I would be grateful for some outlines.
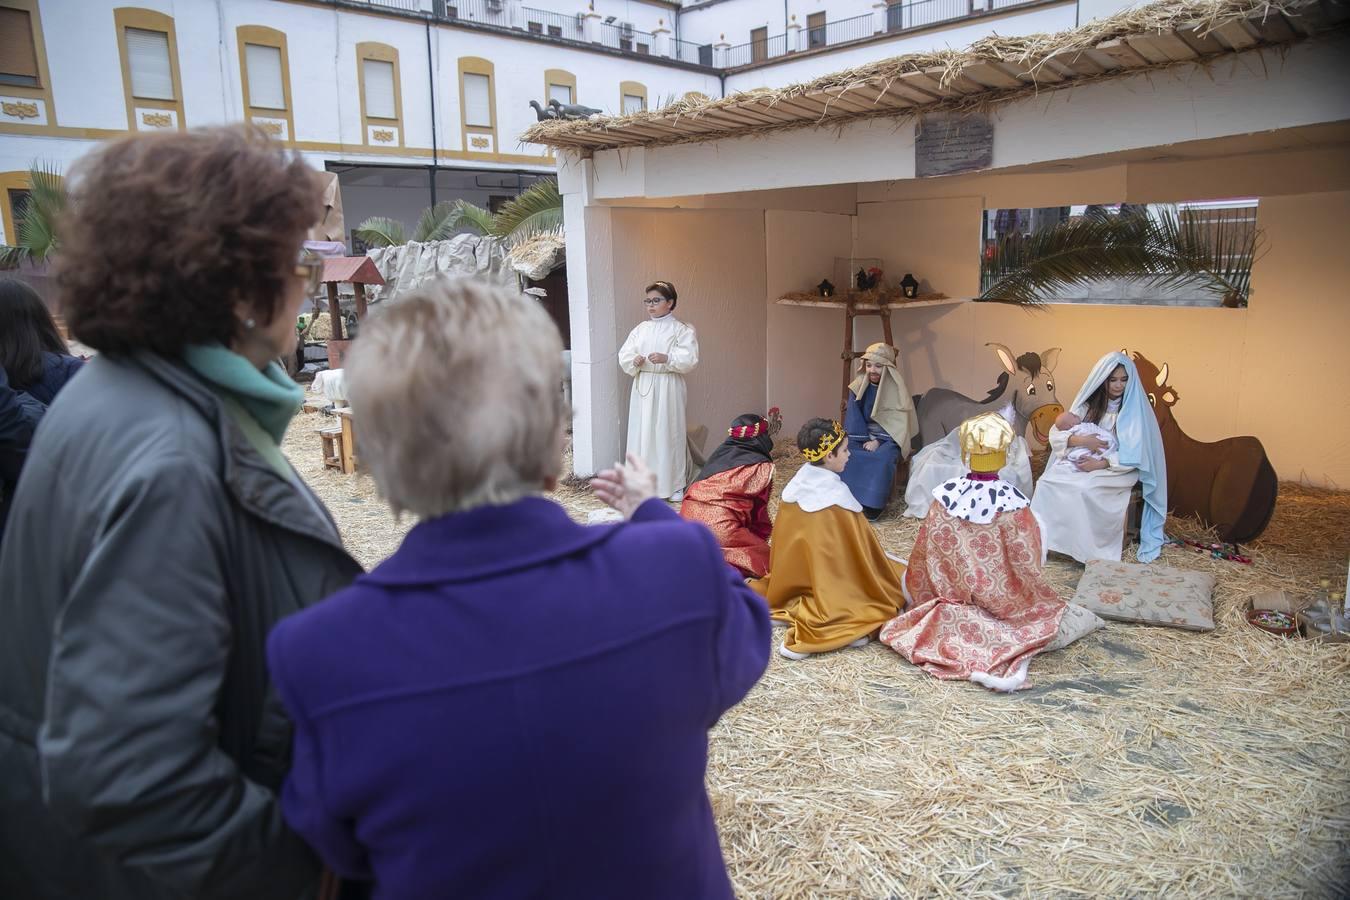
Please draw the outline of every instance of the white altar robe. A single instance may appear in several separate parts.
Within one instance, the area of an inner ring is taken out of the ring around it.
[[[1056,465],[1067,453],[1068,433],[1052,427],[1049,436],[1051,455],[1032,496],[1032,508],[1046,528],[1048,549],[1066,554],[1083,563],[1094,559],[1116,561],[1121,559],[1125,525],[1125,515],[1131,490],[1140,477],[1134,467],[1121,466],[1117,453],[1108,454],[1109,468],[1087,472]],[[1117,414],[1107,411],[1099,424],[1102,428],[1114,432]]]
[[[686,413],[687,390],[684,376],[698,364],[698,343],[694,328],[671,315],[645,321],[635,327],[619,350],[619,363],[623,371],[634,378],[630,398],[626,451],[642,458],[656,474],[658,496],[673,499],[684,490],[689,477]],[[664,353],[670,358],[667,363],[655,364],[647,359],[653,353]],[[633,365],[639,354],[646,360],[641,367]]]

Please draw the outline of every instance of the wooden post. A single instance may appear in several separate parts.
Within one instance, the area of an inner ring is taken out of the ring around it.
[[[336,282],[329,282],[327,286],[330,317],[331,338],[337,340],[344,340],[345,336],[338,295],[338,288]]]
[[[353,285],[354,292],[356,313],[358,321],[362,321],[366,318],[367,308],[364,283],[354,282]]]
[[[845,418],[853,356],[853,325],[855,314],[852,297],[846,295],[846,312],[842,358],[842,375],[843,383],[841,394],[839,420],[841,424]]]

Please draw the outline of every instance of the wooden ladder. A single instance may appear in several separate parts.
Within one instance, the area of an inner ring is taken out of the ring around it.
[[[854,293],[850,291],[846,294],[845,307],[846,314],[843,339],[842,366],[842,382],[839,421],[844,422],[849,393],[849,385],[853,379],[853,362],[866,351],[856,351],[853,345],[854,319],[858,317],[877,316],[881,318],[885,343],[894,347],[890,317],[890,310],[882,297],[878,296],[878,310],[861,310],[856,307]]]

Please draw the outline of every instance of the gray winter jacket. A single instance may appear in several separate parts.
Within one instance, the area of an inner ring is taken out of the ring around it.
[[[33,898],[296,898],[308,892],[317,877],[318,861],[282,820],[277,794],[289,764],[290,728],[267,676],[265,636],[276,621],[347,585],[361,570],[343,549],[333,523],[304,487],[281,476],[252,448],[206,384],[181,364],[148,354],[129,359],[98,358],[55,400],[38,431],[14,500],[0,556],[0,898]]]

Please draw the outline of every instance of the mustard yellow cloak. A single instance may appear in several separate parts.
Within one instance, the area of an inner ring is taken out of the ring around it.
[[[789,624],[783,643],[791,651],[814,654],[837,649],[878,630],[904,606],[902,583],[904,565],[887,557],[874,532],[862,514],[836,505],[808,513],[795,503],[782,502],[774,526],[768,575],[750,583],[750,587],[766,599],[773,619]]]

